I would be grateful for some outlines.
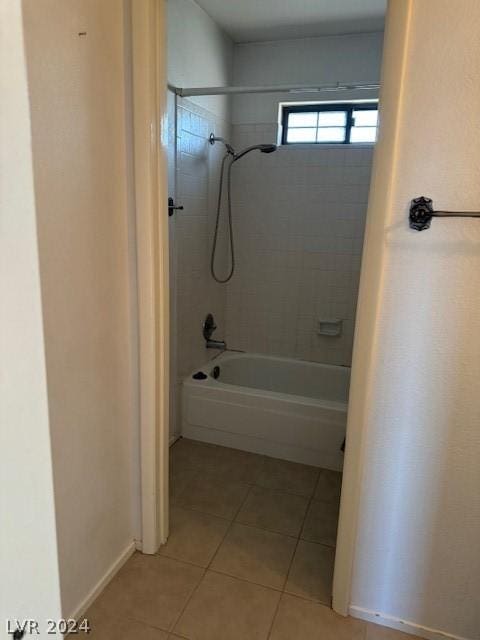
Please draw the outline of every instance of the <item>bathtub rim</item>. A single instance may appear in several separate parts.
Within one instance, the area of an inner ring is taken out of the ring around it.
[[[348,412],[348,401],[342,402],[290,393],[240,385],[221,382],[210,375],[209,371],[216,361],[222,361],[240,359],[251,356],[261,359],[285,362],[303,363],[323,368],[348,370],[348,377],[350,372],[350,367],[343,365],[337,365],[327,364],[279,356],[273,356],[251,352],[227,351],[217,354],[202,366],[196,368],[182,380],[182,384],[194,388],[201,388],[222,390],[240,393],[256,397],[268,397],[274,399],[287,401],[296,404],[307,404],[343,412]],[[208,375],[207,379],[196,380],[191,376],[201,370]]]

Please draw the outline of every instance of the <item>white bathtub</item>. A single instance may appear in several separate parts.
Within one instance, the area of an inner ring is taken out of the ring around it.
[[[342,470],[343,456],[341,448],[345,435],[350,368],[244,353],[226,352],[199,368],[209,376],[204,380],[196,380],[189,376],[183,381],[182,398],[182,434],[186,437],[334,470]],[[214,367],[219,367],[220,373],[217,379],[213,378]]]

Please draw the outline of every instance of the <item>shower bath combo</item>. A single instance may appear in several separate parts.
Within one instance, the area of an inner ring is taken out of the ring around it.
[[[343,464],[343,448],[346,432],[349,373],[349,367],[312,362],[286,357],[227,350],[226,342],[212,337],[217,327],[213,316],[210,312],[203,323],[203,336],[206,348],[221,351],[182,381],[182,436],[192,439],[273,457],[278,457],[298,463],[316,466],[334,471],[341,471]],[[227,151],[222,159],[210,269],[213,277],[219,283],[229,283],[235,269],[235,261],[231,193],[231,167],[240,159],[253,150],[271,154],[278,148],[273,144],[257,144],[237,152],[230,143],[212,133],[209,139],[210,144],[222,143]],[[215,261],[225,182],[226,191],[230,257],[230,268],[227,276],[221,279],[215,270]]]
[[[226,149],[226,153],[222,161],[220,173],[219,190],[218,195],[215,227],[212,248],[210,267],[212,277],[219,283],[223,284],[230,281],[235,271],[235,246],[233,228],[231,193],[231,176],[232,166],[236,162],[249,153],[257,150],[263,153],[273,153],[278,147],[273,144],[259,144],[248,147],[237,153],[233,147],[223,137],[218,137],[211,133],[209,137],[210,144],[213,145],[217,142],[223,143]],[[224,184],[225,170],[227,174],[227,208],[229,235],[230,257],[230,268],[226,278],[220,278],[215,271],[215,260],[221,211]]]

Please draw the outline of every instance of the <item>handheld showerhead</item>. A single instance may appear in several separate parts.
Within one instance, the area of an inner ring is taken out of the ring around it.
[[[263,153],[271,153],[277,150],[277,146],[273,144],[257,144],[259,145],[254,145],[243,150],[234,156],[233,162],[238,160],[245,155],[252,151],[258,150]]]
[[[232,168],[235,162],[251,151],[258,150],[263,153],[273,153],[278,148],[273,144],[258,144],[247,148],[236,154],[232,146],[226,142],[222,137],[216,137],[212,132],[209,137],[209,142],[213,145],[217,141],[222,142],[225,146],[228,152],[224,156],[221,163],[219,189],[218,194],[216,218],[211,255],[210,268],[212,277],[219,283],[224,283],[229,282],[233,275],[235,270],[235,250],[233,222],[231,192],[231,180]],[[228,227],[230,246],[230,254],[231,262],[228,274],[223,278],[217,275],[215,267],[215,261],[220,219],[222,202],[223,186],[225,167],[227,174],[227,197]]]
[[[231,144],[230,144],[222,137],[216,136],[212,132],[209,137],[209,142],[212,146],[217,142],[221,142],[225,147],[228,153],[233,157],[233,162],[239,159],[251,151],[258,150],[263,153],[271,153],[277,150],[277,146],[273,144],[260,144],[254,145],[243,150],[237,154]]]
[[[260,145],[260,151],[263,153],[271,153],[277,150],[277,146],[273,144],[262,144],[264,145]]]

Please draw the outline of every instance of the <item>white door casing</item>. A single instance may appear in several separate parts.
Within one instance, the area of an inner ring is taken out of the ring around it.
[[[135,202],[136,206],[140,355],[140,432],[142,535],[142,552],[150,554],[155,553],[168,537],[168,452],[169,406],[169,252],[167,215],[166,94],[166,65],[165,4],[163,0],[136,0],[132,5],[133,82]]]

